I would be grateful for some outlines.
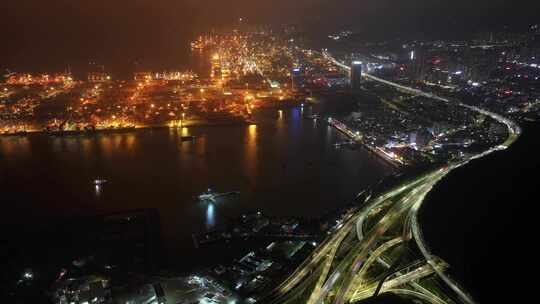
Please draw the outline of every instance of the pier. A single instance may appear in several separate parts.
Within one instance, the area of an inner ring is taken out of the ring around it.
[[[384,160],[389,164],[396,168],[401,168],[405,163],[399,159],[397,155],[387,152],[383,149],[379,147],[375,147],[368,144],[362,139],[362,135],[358,132],[354,132],[343,123],[335,118],[329,118],[328,121],[329,124],[348,137],[349,137],[352,142],[359,144],[380,158]],[[343,143],[337,145],[341,146]]]

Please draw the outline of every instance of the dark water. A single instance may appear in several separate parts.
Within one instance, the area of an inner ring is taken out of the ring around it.
[[[155,208],[159,211],[165,256],[171,259],[193,255],[192,234],[219,227],[232,217],[256,210],[272,215],[317,217],[349,203],[356,193],[392,171],[386,165],[363,150],[336,149],[331,145],[343,138],[323,121],[302,119],[304,112],[312,111],[311,106],[284,109],[280,112],[276,109],[261,110],[257,114],[259,125],[200,127],[179,130],[165,129],[142,130],[124,134],[105,134],[88,137],[55,137],[39,135],[17,138],[0,138],[0,188],[2,192],[2,213],[3,237],[8,238],[16,236],[8,231],[20,228],[29,229],[37,222],[46,224],[59,216],[69,217],[83,215],[103,214],[141,208]],[[210,185],[218,192],[241,191],[239,196],[220,199],[215,203],[200,203],[192,197],[206,190]],[[110,182],[97,189],[92,182],[95,178],[105,178]],[[194,142],[181,142],[180,135],[194,135],[199,138]]]
[[[442,257],[450,263],[452,272],[472,295],[481,303],[509,303],[528,302],[536,293],[534,289],[537,260],[538,220],[536,212],[540,194],[538,178],[540,163],[538,156],[539,147],[538,136],[540,129],[538,124],[527,123],[523,128],[523,133],[516,143],[505,151],[497,152],[454,171],[446,178],[428,195],[427,200],[421,210],[420,218],[427,243],[431,246],[434,253]]]

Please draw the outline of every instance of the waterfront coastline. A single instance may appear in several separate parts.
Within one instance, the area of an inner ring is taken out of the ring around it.
[[[527,203],[529,197],[535,197],[536,183],[527,178],[537,173],[534,168],[538,167],[534,152],[539,148],[533,134],[540,131],[536,123],[524,123],[522,136],[509,148],[501,153],[494,153],[453,172],[440,182],[427,197],[420,211],[420,221],[426,240],[435,254],[447,260],[452,266],[450,270],[480,302],[527,300],[529,295],[505,294],[504,296],[492,294],[491,286],[499,281],[500,277],[519,277],[523,274],[519,268],[498,267],[506,261],[519,261],[529,254],[504,245],[508,241],[514,243],[526,243],[534,237],[532,213],[522,212],[531,208]],[[519,289],[523,280],[506,282],[511,290]],[[474,180],[482,180],[480,184]],[[442,205],[442,201],[450,203]]]
[[[24,137],[0,138],[5,170],[1,180],[5,189],[11,189],[4,198],[11,202],[12,216],[4,222],[19,222],[21,218],[46,220],[48,214],[59,212],[66,215],[86,214],[160,205],[167,251],[173,256],[180,250],[191,248],[191,233],[200,232],[223,223],[226,218],[257,207],[272,215],[304,215],[307,209],[299,207],[307,203],[312,211],[334,209],[336,204],[347,204],[360,190],[393,171],[365,152],[348,149],[337,151],[331,145],[342,136],[322,122],[318,124],[300,117],[301,108],[282,109],[283,117],[279,117],[276,109],[268,109],[257,115],[258,124],[215,127],[204,126],[187,128],[182,130],[162,128],[116,134],[112,133],[93,137],[79,136],[51,137],[40,134]],[[192,201],[194,189],[204,189],[212,184],[220,190],[241,189],[240,201],[216,204],[213,211]],[[49,169],[37,170],[28,159],[31,155],[40,155],[40,159],[47,159],[51,165]],[[24,187],[29,174],[49,182],[30,189]],[[97,175],[110,181],[98,192],[89,184]],[[275,204],[282,195],[289,196],[288,201],[298,204],[298,208],[291,209]],[[197,136],[197,141],[181,144],[179,136],[170,136],[176,134]],[[161,190],[151,190],[144,186],[149,179],[156,180],[155,186]],[[12,167],[25,162],[29,170],[9,171]],[[353,159],[360,164],[360,168],[346,168],[345,164]],[[154,166],[170,166],[174,166],[159,175]],[[183,214],[194,219],[183,223],[175,218]],[[328,183],[338,188],[327,191],[321,186]],[[310,189],[315,184],[320,191],[306,192],[303,187]],[[70,204],[60,204],[57,199],[60,195]],[[178,235],[177,231],[191,226],[185,233]],[[201,156],[209,157],[209,162],[202,161]],[[337,180],[347,180],[339,186]],[[23,200],[33,203],[21,204]],[[78,176],[75,180],[67,176]],[[161,148],[153,153],[156,146]],[[272,189],[280,189],[279,194]]]

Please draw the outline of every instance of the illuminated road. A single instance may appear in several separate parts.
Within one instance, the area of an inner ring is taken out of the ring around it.
[[[436,271],[434,269],[441,271],[447,267],[446,263],[441,262],[434,266],[428,264],[424,264],[406,273],[402,274],[395,278],[387,281],[383,285],[381,291],[385,291],[402,286],[408,283],[430,275]],[[377,282],[362,288],[359,292],[355,293],[349,300],[350,302],[354,302],[370,297],[376,289]]]
[[[449,266],[439,258],[432,254],[423,239],[418,220],[418,212],[426,196],[433,187],[452,170],[493,152],[506,149],[519,137],[521,130],[515,123],[497,114],[472,106],[467,105],[385,80],[368,74],[364,74],[367,79],[385,84],[410,94],[423,96],[447,103],[453,103],[487,116],[506,126],[508,130],[508,136],[505,142],[476,155],[468,156],[435,169],[430,170],[378,195],[366,201],[365,205],[348,214],[341,227],[335,230],[290,277],[271,293],[259,301],[263,303],[307,303],[311,304],[334,303],[339,304],[356,302],[373,295],[379,284],[382,292],[392,292],[433,303],[474,303],[473,299],[449,277],[443,271]],[[398,266],[404,253],[395,251],[415,245],[421,256],[407,257],[416,261],[404,269],[393,271],[390,264],[394,263]],[[447,294],[431,285],[423,285],[422,278],[437,280],[448,287],[453,293]],[[326,58],[342,68],[350,70],[350,68],[331,57],[327,52],[322,52]]]
[[[453,281],[440,270],[435,267],[435,263],[433,257],[423,239],[418,221],[418,212],[424,199],[420,199],[411,209],[408,219],[415,240],[419,248],[429,264],[436,270],[437,274],[453,291],[457,293],[464,302],[469,303],[473,303],[472,298],[467,294]],[[458,163],[450,165],[448,169],[445,169],[446,173],[450,172],[453,169],[464,165],[472,160],[480,158],[493,152],[499,150],[503,150],[509,147],[518,138],[521,133],[521,128],[512,121],[498,114],[473,106],[468,105],[458,102],[458,105],[489,117],[505,125],[508,131],[508,136],[505,142],[497,146],[491,148],[483,152],[464,159]],[[392,86],[415,95],[419,95],[447,103],[451,102],[450,100],[412,88],[408,87],[382,79],[366,73],[363,75],[368,79]],[[350,68],[334,59],[328,52],[323,52],[324,56],[341,67],[350,70]]]
[[[428,302],[434,304],[444,304],[445,302],[435,297],[424,294],[426,293],[411,290],[407,289],[399,289],[395,288],[397,289],[388,289],[387,292],[393,293],[399,295],[400,295],[417,298],[426,302]]]
[[[379,255],[394,244],[393,242],[383,245],[372,255],[371,250],[390,227],[401,221],[404,214],[429,190],[433,183],[440,179],[444,175],[440,169],[418,177],[384,193],[369,201],[365,207],[349,217],[339,229],[315,250],[311,256],[282,284],[269,296],[263,298],[261,302],[281,303],[288,301],[291,293],[296,294],[297,285],[306,280],[312,280],[313,273],[317,274],[316,284],[309,298],[309,303],[321,303],[327,294],[340,286],[345,286],[341,282],[345,279],[356,282],[354,274],[361,269],[364,259],[370,257],[365,264],[368,266],[359,273],[363,274]],[[351,232],[355,239],[357,235],[357,225],[362,219],[367,217],[372,210],[388,204],[391,199],[399,196],[403,196],[394,202],[391,208],[369,233],[367,233],[361,242],[357,242],[344,258],[338,261],[335,260],[335,255],[346,236]],[[411,275],[398,279],[390,282],[402,282]],[[314,272],[322,262],[323,266],[322,272]],[[334,270],[330,275],[327,271],[334,265]],[[369,288],[374,288],[372,283]]]

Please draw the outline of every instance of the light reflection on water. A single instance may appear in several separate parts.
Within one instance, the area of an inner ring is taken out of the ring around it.
[[[247,173],[250,178],[254,180],[257,174],[257,125],[250,125],[247,130],[247,143],[245,147],[246,151],[246,161]]]
[[[113,152],[114,146],[113,148],[113,143],[111,137],[107,136],[103,136],[99,141],[100,145],[100,148],[102,153],[107,159],[111,159]]]
[[[124,143],[125,136],[123,135],[121,136],[114,136],[113,145],[113,150],[115,151],[119,150],[122,146],[123,141]]]
[[[100,185],[95,185],[95,193],[96,197],[100,198],[99,197],[101,196],[102,190]]]
[[[127,150],[132,151],[134,147],[136,141],[135,138],[135,134],[133,133],[131,133],[126,135],[126,146]]]
[[[8,156],[12,156],[31,157],[31,149],[29,141],[26,137],[15,137],[11,138],[5,137],[7,138],[0,138],[0,156],[3,157]]]
[[[207,207],[206,216],[206,228],[209,229],[213,228],[215,225],[215,212],[214,210],[215,208],[213,203],[209,203]]]
[[[93,152],[93,146],[94,142],[92,139],[88,138],[81,138],[78,142],[82,150],[82,154],[84,155],[84,158],[88,159],[92,156]]]
[[[281,110],[272,109],[258,120],[260,124],[247,126],[181,128],[173,130],[141,130],[126,134],[102,134],[94,136],[57,138],[44,135],[33,135],[26,138],[0,138],[0,188],[11,209],[25,204],[40,213],[57,215],[109,213],[141,208],[156,208],[162,218],[164,243],[177,250],[191,248],[190,236],[204,229],[216,229],[228,218],[233,218],[255,209],[274,215],[294,215],[317,216],[344,203],[359,190],[377,180],[389,171],[362,151],[336,151],[329,147],[341,136],[323,121],[310,123],[302,119],[300,106]],[[220,191],[240,190],[242,194],[237,200],[227,199],[227,203],[194,205],[193,196],[212,184]],[[98,187],[89,183],[96,178],[105,178],[112,183]],[[24,218],[27,208],[20,207],[13,219]],[[181,142],[180,136],[196,135],[196,140]],[[312,113],[311,109],[305,105],[304,114]],[[310,163],[317,163],[316,171]]]
[[[181,130],[181,136],[189,136],[189,129],[185,127],[182,127]]]

